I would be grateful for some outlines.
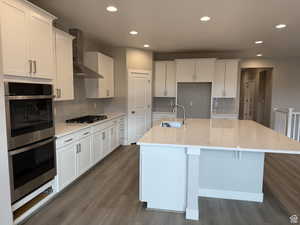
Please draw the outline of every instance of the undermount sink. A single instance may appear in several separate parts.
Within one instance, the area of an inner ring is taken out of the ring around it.
[[[182,127],[182,122],[174,121],[163,121],[160,126],[162,127],[173,128],[178,128]]]

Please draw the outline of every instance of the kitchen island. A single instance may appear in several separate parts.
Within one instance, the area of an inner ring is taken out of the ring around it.
[[[199,220],[199,214],[198,197],[207,197],[250,201],[263,202],[263,182],[265,153],[300,154],[300,143],[261,125],[253,121],[229,119],[188,119],[182,127],[178,128],[163,127],[156,125],[137,142],[140,147],[140,201],[146,202],[148,208],[161,210],[185,212],[187,219]]]

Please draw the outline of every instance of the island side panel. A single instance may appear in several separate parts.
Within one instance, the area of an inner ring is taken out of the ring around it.
[[[140,201],[147,203],[147,208],[163,210],[176,211],[184,212],[186,207],[186,182],[187,158],[185,148],[150,146],[145,146],[141,145],[140,150]]]
[[[202,150],[199,165],[199,196],[208,197],[251,201],[262,202],[263,200],[263,186],[264,164],[265,154],[252,152],[209,150]]]

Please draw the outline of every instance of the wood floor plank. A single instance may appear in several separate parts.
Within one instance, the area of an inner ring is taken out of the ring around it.
[[[266,159],[265,178],[266,176],[264,189],[265,197],[264,203],[259,203],[218,199],[204,198],[199,198],[200,221],[191,221],[185,220],[184,214],[180,213],[161,212],[145,209],[142,203],[138,201],[139,181],[139,154],[138,147],[133,145],[129,147],[123,147],[118,149],[106,158],[89,172],[84,175],[28,220],[24,225],[286,225],[290,224],[288,219],[291,205],[298,206],[288,200],[292,197],[288,194],[279,197],[281,191],[286,192],[298,193],[299,187],[299,181],[288,182],[291,176],[298,177],[300,173],[299,169],[300,164],[296,165],[297,159],[289,157],[282,159],[272,155]],[[284,197],[287,198],[285,200],[279,199]]]

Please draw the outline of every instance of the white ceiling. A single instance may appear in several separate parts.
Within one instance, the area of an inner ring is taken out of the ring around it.
[[[91,36],[107,44],[115,46],[143,48],[144,43],[150,44],[153,51],[160,52],[189,51],[242,51],[244,56],[250,57],[260,53],[267,57],[277,57],[300,56],[300,0],[294,0],[171,0],[32,0],[33,2],[71,24],[81,29]],[[106,12],[106,7],[111,4],[116,5],[119,11],[115,13]],[[274,26],[280,23],[289,25],[286,29],[279,31]],[[200,23],[201,16],[209,16],[213,19],[207,23]],[[130,30],[137,30],[140,34],[135,37],[128,34]],[[254,40],[264,40],[264,45],[254,45]]]

